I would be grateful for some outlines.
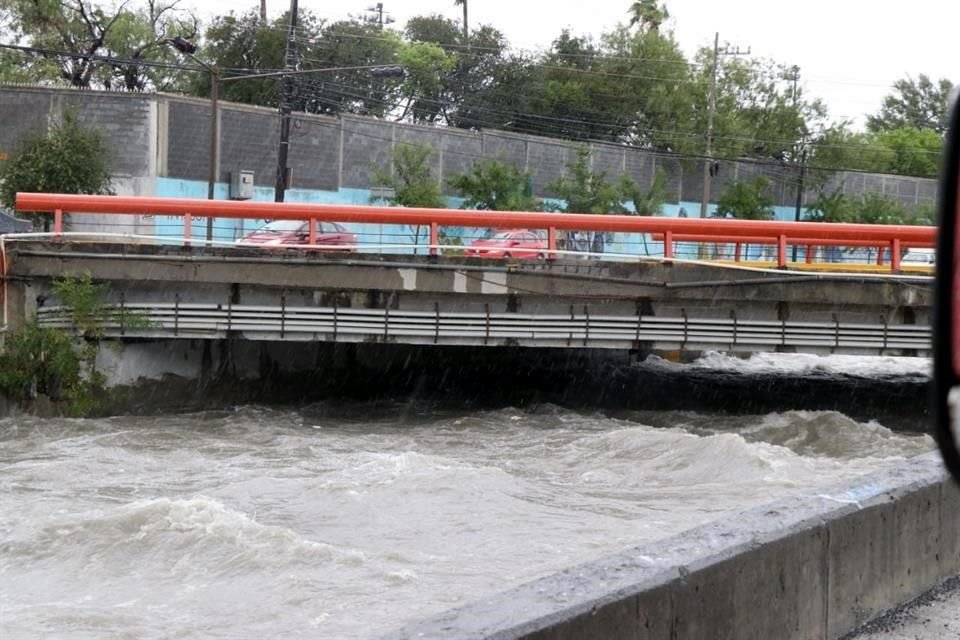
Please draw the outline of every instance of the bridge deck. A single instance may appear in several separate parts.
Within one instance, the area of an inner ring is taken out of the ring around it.
[[[929,277],[865,273],[822,273],[661,260],[622,262],[569,259],[541,261],[489,260],[442,256],[390,256],[265,251],[99,243],[26,241],[7,244],[7,286],[13,288],[3,304],[11,323],[34,316],[46,326],[68,327],[69,323],[52,292],[51,281],[65,272],[87,273],[109,285],[113,314],[103,328],[106,337],[168,339],[240,339],[282,341],[390,342],[408,344],[620,349],[645,351],[708,350],[921,355],[930,352],[928,317],[932,296]],[[121,320],[128,313],[144,320],[136,328]]]

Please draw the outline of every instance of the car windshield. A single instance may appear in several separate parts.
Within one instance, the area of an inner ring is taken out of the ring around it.
[[[507,240],[512,239],[514,233],[510,232],[501,232],[492,236],[490,239],[497,240]]]
[[[302,221],[294,220],[276,220],[265,225],[257,230],[258,233],[288,233],[298,231],[304,224]]]

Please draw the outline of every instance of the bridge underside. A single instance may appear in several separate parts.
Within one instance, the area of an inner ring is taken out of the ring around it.
[[[18,242],[7,246],[7,294],[5,302],[9,327],[35,316],[43,325],[69,327],[69,322],[51,291],[51,279],[63,273],[90,273],[94,279],[108,283],[114,319],[105,327],[107,337],[122,338],[353,342],[492,347],[549,347],[561,349],[783,351],[834,353],[926,355],[930,350],[929,317],[933,294],[927,277],[799,273],[680,262],[640,261],[631,263],[575,260],[512,261],[420,256],[385,256],[263,251],[254,249],[212,251],[169,246]],[[138,317],[137,329],[123,319]]]

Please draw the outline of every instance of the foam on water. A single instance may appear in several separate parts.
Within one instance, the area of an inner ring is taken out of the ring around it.
[[[707,352],[692,363],[679,364],[670,362],[656,356],[649,357],[644,363],[648,366],[676,369],[699,369],[719,371],[730,371],[748,374],[787,374],[800,376],[814,374],[839,374],[863,377],[904,376],[928,378],[932,377],[932,359],[925,357],[827,355],[776,353],[756,353],[747,358],[741,358],[718,352]]]

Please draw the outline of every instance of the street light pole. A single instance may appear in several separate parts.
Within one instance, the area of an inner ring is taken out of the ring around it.
[[[283,70],[222,77],[220,69],[205,62],[195,56],[196,46],[180,36],[167,41],[172,46],[202,66],[211,75],[211,132],[208,186],[208,199],[215,199],[215,187],[220,171],[220,115],[219,100],[220,84],[226,82],[279,77],[284,84],[280,98],[281,126],[275,201],[283,202],[288,173],[287,165],[291,117],[291,109],[288,100],[292,76],[347,71],[368,71],[372,77],[387,78],[401,78],[405,76],[405,68],[395,65],[361,65],[299,70],[292,68],[293,60],[288,51],[288,65]],[[212,240],[213,230],[213,218],[207,218],[207,241]],[[290,39],[295,36],[295,18],[291,17]],[[296,15],[297,0],[292,0],[292,17]]]
[[[208,200],[215,200],[215,188],[219,177],[220,159],[220,127],[219,90],[220,74],[217,68],[208,64],[194,55],[196,51],[196,45],[179,36],[166,41],[173,47],[203,67],[210,74],[211,90],[211,127],[210,150],[208,165]],[[206,227],[206,239],[209,243],[213,238],[213,218],[208,216]]]
[[[220,166],[220,124],[219,91],[220,78],[218,70],[210,67],[211,85],[211,129],[210,154],[208,180],[208,200],[215,200],[215,187],[219,178]],[[206,239],[210,242],[213,238],[213,217],[207,217]]]

